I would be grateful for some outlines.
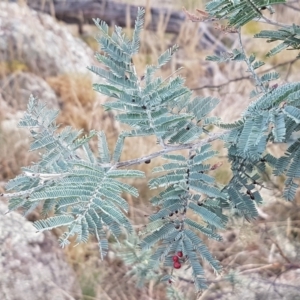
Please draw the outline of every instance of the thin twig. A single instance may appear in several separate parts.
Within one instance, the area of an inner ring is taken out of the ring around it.
[[[101,164],[102,167],[107,168],[115,169],[129,166],[139,164],[157,157],[170,152],[188,149],[194,150],[202,146],[214,141],[218,139],[229,132],[228,130],[226,131],[220,132],[212,134],[207,138],[203,139],[196,143],[192,143],[166,147],[161,150],[144,157],[125,161],[114,164]],[[42,184],[29,190],[13,193],[4,193],[0,194],[0,197],[10,197],[8,198],[16,197],[20,197],[25,195],[29,195],[34,192],[42,188],[46,184]],[[53,179],[53,177],[61,177],[63,174],[49,174],[50,179]],[[45,183],[48,184],[53,181],[49,180]],[[31,176],[35,175],[38,176],[41,174],[31,174]],[[42,174],[44,176],[48,174]]]
[[[274,269],[274,268],[278,269],[281,265],[277,263],[272,263],[270,264],[264,265],[260,267],[256,267],[244,270],[238,273],[241,275],[242,274],[256,273],[261,271],[264,270]]]
[[[277,22],[272,20],[268,18],[263,15],[261,15],[261,19],[259,19],[255,18],[254,21],[265,23],[276,26],[284,28],[290,28],[290,26],[283,23]]]
[[[185,68],[181,67],[177,69],[173,72],[173,73],[166,77],[162,82],[160,86],[162,86],[167,80],[180,71],[184,69]]]
[[[247,63],[248,67],[248,71],[251,72],[252,76],[256,82],[257,86],[259,86],[264,93],[267,93],[268,91],[254,70],[252,65],[249,60],[244,49],[242,41],[241,33],[241,29],[239,29],[238,34],[240,47],[243,55],[244,55],[244,61]]]
[[[101,166],[105,168],[109,167],[113,167],[115,169],[139,164],[152,159],[163,155],[170,152],[184,150],[188,149],[192,149],[194,150],[202,146],[214,141],[218,139],[229,132],[227,129],[226,131],[215,133],[210,135],[210,137],[203,139],[196,143],[183,144],[174,146],[165,145],[167,146],[163,149],[159,151],[153,153],[147,156],[140,158],[119,162],[113,165],[111,164],[101,164]]]
[[[285,81],[287,81],[291,71],[293,65],[299,58],[300,57],[296,57],[295,59],[290,62],[287,73],[285,77]]]
[[[192,90],[196,91],[194,90],[209,89],[220,88],[229,84],[229,83],[243,80],[249,79],[252,77],[250,76],[243,76],[241,77],[236,78],[232,79],[231,79],[221,84],[217,85],[206,85],[196,88],[191,88],[191,90]]]
[[[294,285],[278,282],[276,282],[276,286],[279,286],[285,288],[292,288],[298,290],[300,290],[299,285],[300,284]],[[266,279],[261,279],[255,278],[254,280],[258,282],[270,284],[274,286],[274,282],[271,281]]]
[[[294,10],[299,11],[300,11],[300,8],[298,8],[287,3],[283,5]]]
[[[290,263],[286,264],[276,263],[270,263],[272,264],[268,264],[261,267],[258,267],[245,270],[241,272],[238,273],[240,274],[244,274],[255,273],[264,270],[276,270],[284,268],[286,271],[286,269],[290,270],[295,269],[300,269],[300,264],[294,263],[296,264]]]
[[[291,264],[292,262],[290,260],[283,252],[277,241],[272,239],[271,237],[268,237],[277,248],[280,254],[287,263]]]
[[[200,87],[192,88],[190,89],[193,90],[210,89],[216,88],[220,88],[224,86],[227,86],[229,83],[243,80],[247,80],[252,78],[252,76],[241,76],[243,77],[234,78],[227,81],[218,85],[205,85]],[[289,61],[288,61],[278,64],[277,65],[267,69],[268,70],[261,71],[256,73],[261,74],[266,73],[282,66],[289,64],[289,68],[297,61],[299,60],[299,57],[297,57],[293,59]]]

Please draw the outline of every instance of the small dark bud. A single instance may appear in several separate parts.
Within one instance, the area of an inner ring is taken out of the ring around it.
[[[145,164],[148,164],[152,161],[149,159],[145,161]]]
[[[176,229],[179,229],[180,227],[179,223],[178,225],[177,223],[175,226]]]
[[[173,215],[173,213],[171,213],[170,212],[169,217],[172,217]]]
[[[262,10],[264,10],[268,8],[266,6],[262,6],[261,9]]]
[[[190,127],[188,126],[187,125],[186,130],[190,130]]]
[[[266,162],[266,159],[263,158],[259,160],[262,162]]]
[[[142,109],[146,109],[146,106],[144,105],[143,104]]]
[[[189,184],[189,181],[187,179],[186,184]]]
[[[197,204],[198,206],[202,206],[203,204],[203,203],[198,201]]]
[[[132,99],[132,102],[135,102],[135,99]]]
[[[141,77],[141,81],[143,81],[145,77],[144,75],[142,76]]]
[[[255,180],[254,179],[253,184],[257,184],[257,181]]]
[[[183,214],[187,213],[186,212],[186,206],[183,211]]]
[[[189,168],[188,170],[187,168],[187,174],[191,173],[190,172]]]
[[[176,209],[175,214],[178,214],[178,210],[177,211]]]
[[[249,195],[252,200],[254,200],[254,196],[250,190],[247,190],[247,194]]]
[[[190,156],[190,159],[193,159],[195,157],[195,153],[194,155]]]

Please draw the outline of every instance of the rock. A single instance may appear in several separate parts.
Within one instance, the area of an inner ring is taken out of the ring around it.
[[[237,274],[227,278],[228,279],[220,279],[219,283],[214,284],[209,287],[209,290],[205,291],[201,298],[204,300],[213,300],[217,299],[224,300],[241,300],[239,299],[248,300],[300,300],[299,287],[299,274],[295,271],[292,270],[285,275],[289,274],[289,276],[285,276],[266,278],[257,274],[245,275]],[[231,283],[229,282],[235,280]]]
[[[43,77],[51,76],[55,76],[62,73],[91,73],[85,68],[93,64],[93,51],[81,40],[73,36],[63,24],[58,23],[55,19],[48,15],[40,13],[30,9],[26,6],[20,6],[15,3],[9,3],[1,1],[0,4],[0,61],[9,63],[10,68],[16,68],[12,63],[22,64],[23,68]],[[11,72],[15,70],[7,70]]]
[[[87,66],[98,65],[93,56],[93,51],[80,39],[75,37],[70,33],[69,28],[52,17],[32,10],[25,5],[21,6],[16,3],[0,2],[0,93],[7,107],[23,110],[28,102],[28,96],[32,93],[42,101],[47,102],[50,107],[57,108],[58,102],[62,111],[61,116],[69,116],[66,120],[59,119],[64,124],[79,128],[83,128],[88,131],[100,124],[98,116],[95,111],[95,107],[100,107],[108,98],[92,91],[92,83],[101,82],[101,78],[88,70]],[[111,122],[115,123],[112,113]],[[101,129],[103,124],[101,112]],[[88,115],[92,113],[92,118]]]
[[[34,74],[25,72],[21,72],[12,74],[2,81],[0,79],[0,85],[5,86],[0,92],[5,102],[16,110],[26,111],[29,97],[32,94],[40,99],[47,104],[47,107],[54,109],[59,109],[58,99],[54,91],[45,80],[39,77]]]
[[[41,233],[37,233],[32,223],[28,221],[17,212],[12,212],[6,215],[2,215],[7,211],[7,205],[0,201],[0,275],[0,299],[7,300],[55,300],[80,299],[81,295],[80,289],[74,272],[65,260],[62,251],[59,247],[56,238],[52,236],[50,232]]]

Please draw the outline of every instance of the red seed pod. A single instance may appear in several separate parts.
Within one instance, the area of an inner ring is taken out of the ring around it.
[[[177,256],[179,257],[183,257],[183,255],[182,251],[178,251],[180,252],[177,252]]]
[[[181,267],[181,266],[180,262],[174,262],[174,264],[173,265],[175,269],[180,269]]]
[[[179,257],[175,255],[172,257],[173,262],[178,262],[179,261]]]
[[[220,165],[221,167],[223,163],[221,162],[217,162],[219,163],[215,163],[215,164],[211,166],[210,170],[214,170],[220,167]]]

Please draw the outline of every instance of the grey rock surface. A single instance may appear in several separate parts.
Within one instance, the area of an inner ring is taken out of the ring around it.
[[[31,72],[43,77],[52,76],[63,73],[91,73],[85,68],[93,63],[93,51],[81,40],[73,36],[66,27],[59,23],[52,17],[48,15],[40,13],[30,9],[25,5],[22,6],[15,3],[8,3],[5,1],[0,3],[0,61],[7,62],[19,62],[25,65],[26,69]]]
[[[272,300],[300,300],[300,292],[299,279],[300,273],[292,270],[280,279],[276,278],[264,278],[260,275],[256,274],[243,275],[237,274],[235,285],[225,281],[221,282],[210,287],[210,290],[205,291],[202,296],[201,300]]]
[[[0,201],[0,300],[61,300],[80,299],[81,292],[74,272],[65,260],[62,250],[59,247],[56,238],[52,236],[49,232],[43,233],[37,233],[32,223],[27,220],[17,212],[12,212],[6,215],[3,214],[7,211],[7,205]]]
[[[44,79],[35,75],[36,74],[25,72],[18,72],[20,73],[15,73],[0,81],[0,85],[2,85],[0,92],[4,101],[10,106],[16,110],[25,111],[27,108],[28,100],[31,94],[36,97],[37,97],[47,104],[47,107],[54,109],[59,109],[58,99],[54,91]]]

